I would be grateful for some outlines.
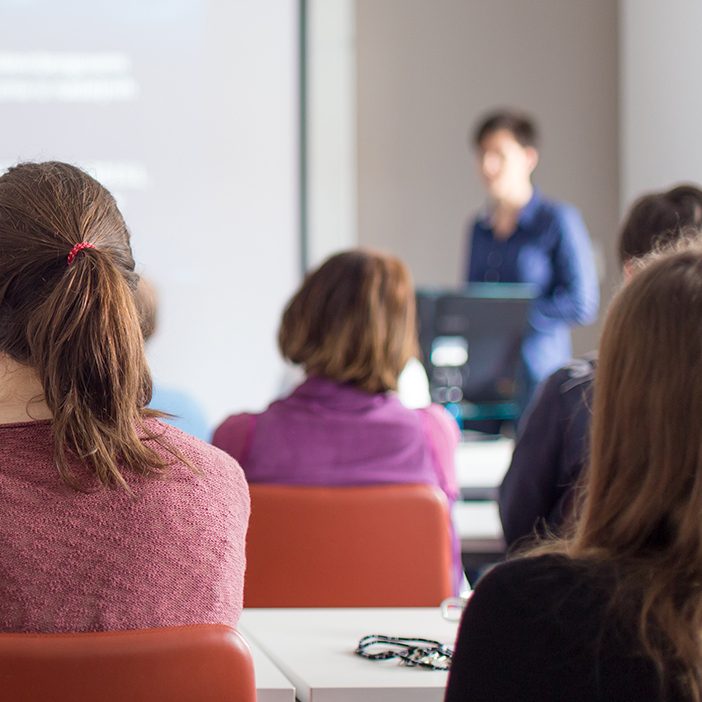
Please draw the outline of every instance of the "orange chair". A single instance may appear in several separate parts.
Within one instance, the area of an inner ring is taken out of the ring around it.
[[[452,594],[452,564],[449,509],[446,498],[439,489],[426,485],[389,485],[354,487],[317,487],[252,484],[250,488],[252,509],[247,540],[247,565],[244,600],[246,607],[325,607],[434,606]]]
[[[256,702],[253,662],[247,644],[236,631],[227,626],[207,624],[169,628],[88,633],[35,634],[0,633],[0,699],[16,702],[180,702]]]

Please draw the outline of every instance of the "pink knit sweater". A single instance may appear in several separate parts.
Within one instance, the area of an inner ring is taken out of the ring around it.
[[[175,463],[166,477],[148,478],[123,471],[134,495],[118,489],[95,489],[87,494],[68,487],[59,478],[54,465],[50,424],[46,421],[0,425],[0,631],[37,632],[96,631],[181,625],[195,623],[222,623],[235,626],[241,611],[245,562],[245,537],[249,513],[248,487],[238,464],[223,452],[157,420],[148,420],[148,427],[159,432],[202,472],[197,476],[184,466]],[[77,464],[77,474],[85,476],[85,471]]]

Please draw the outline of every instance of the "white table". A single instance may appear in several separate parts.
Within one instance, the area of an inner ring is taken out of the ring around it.
[[[257,702],[295,702],[295,689],[293,685],[264,652],[259,645],[242,631],[251,651],[254,664],[257,696]]]
[[[400,666],[396,660],[372,661],[356,656],[353,652],[360,638],[369,634],[430,638],[452,645],[456,637],[457,623],[445,621],[437,608],[360,608],[356,609],[250,609],[244,611],[238,625],[247,640],[255,642],[293,684],[299,702],[440,702],[443,698],[448,672]]]
[[[479,440],[465,440],[460,442],[456,451],[456,466],[458,483],[461,491],[461,496],[466,500],[495,500],[497,496],[497,490],[510,465],[514,446],[514,440],[506,437],[499,437]]]
[[[498,437],[478,440],[464,440],[459,443],[456,453],[456,463],[457,477],[462,499],[454,504],[452,516],[455,528],[460,540],[462,553],[478,555],[487,554],[499,554],[504,551],[505,545],[496,501],[498,488],[510,465],[514,444],[514,440],[506,437]]]
[[[498,554],[505,550],[505,546],[497,503],[493,501],[458,501],[453,505],[452,516],[453,522],[461,544],[461,553],[482,554]]]

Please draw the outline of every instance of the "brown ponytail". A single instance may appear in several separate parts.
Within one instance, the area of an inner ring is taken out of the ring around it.
[[[82,170],[59,162],[17,165],[0,178],[0,351],[37,371],[52,418],[56,462],[62,478],[70,484],[76,484],[68,464],[76,458],[91,469],[102,484],[128,487],[119,465],[144,474],[160,473],[165,467],[164,460],[142,441],[147,437],[164,444],[143,427],[143,417],[158,414],[145,408],[151,398],[151,383],[134,296],[137,280],[126,225],[110,193]],[[67,256],[76,244],[83,242],[93,245],[80,251],[69,266]]]

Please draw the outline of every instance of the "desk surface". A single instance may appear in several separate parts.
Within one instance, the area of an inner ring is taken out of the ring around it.
[[[497,490],[511,462],[514,443],[512,439],[504,437],[474,441],[460,441],[456,451],[456,468],[458,482],[463,499],[470,500],[479,499],[494,500],[497,496]]]
[[[254,664],[257,696],[257,702],[295,702],[295,689],[293,685],[267,656],[256,642],[244,634],[251,651]]]
[[[447,676],[446,672],[400,666],[396,661],[372,661],[356,656],[353,652],[360,638],[368,634],[430,638],[452,645],[456,637],[457,623],[443,620],[438,608],[313,609],[250,609],[243,612],[238,626],[246,638],[258,646],[293,684],[299,702],[439,702],[443,699]]]
[[[454,505],[452,518],[461,543],[461,549],[464,554],[498,554],[504,551],[504,543],[501,524],[496,503],[498,488],[511,463],[514,441],[504,436],[493,439],[463,441],[457,446],[456,457],[457,477],[462,499]]]
[[[486,553],[497,554],[503,552],[505,548],[501,523],[497,503],[488,501],[459,501],[454,504],[452,512],[452,519],[461,544],[461,553]]]

